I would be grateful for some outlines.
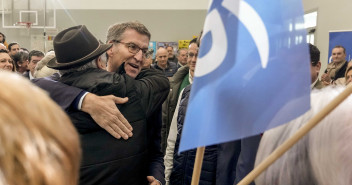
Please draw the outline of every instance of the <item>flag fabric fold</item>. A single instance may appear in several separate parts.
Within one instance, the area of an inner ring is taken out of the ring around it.
[[[289,0],[284,1],[274,0],[261,1],[253,0],[219,0],[211,2],[205,22],[201,44],[190,98],[184,125],[181,137],[180,152],[198,147],[221,143],[258,134],[291,120],[306,112],[310,107],[310,83],[308,46],[306,42],[306,31],[304,27],[303,12],[301,1]]]

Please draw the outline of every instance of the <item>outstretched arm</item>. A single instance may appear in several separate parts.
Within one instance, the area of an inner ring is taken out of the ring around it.
[[[127,99],[119,98],[111,95],[109,96],[104,96],[100,97],[90,93],[84,96],[84,91],[78,88],[71,86],[55,81],[57,78],[55,75],[50,78],[38,78],[31,81],[41,88],[49,92],[50,96],[62,109],[66,111],[70,108],[81,110],[91,115],[91,116],[97,124],[108,132],[113,136],[118,139],[122,138],[127,139],[132,136],[132,127],[129,123],[120,112],[114,103],[120,104],[124,103],[128,101]],[[80,104],[76,102],[81,102],[82,107],[79,106]]]
[[[115,104],[123,104],[127,102],[129,98],[122,98],[116,97],[112,95],[104,96],[97,96],[91,93],[89,93],[84,99],[82,104],[82,108],[81,110],[91,115],[91,116],[97,124],[108,132],[113,136],[118,139],[122,138],[127,139],[133,135],[132,132],[133,128],[117,108]]]

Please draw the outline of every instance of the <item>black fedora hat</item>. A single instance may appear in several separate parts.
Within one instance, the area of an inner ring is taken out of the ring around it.
[[[54,69],[69,69],[73,67],[77,67],[89,62],[95,58],[102,54],[110,48],[112,47],[112,44],[100,44],[98,40],[94,37],[84,25],[77,26],[71,27],[60,32],[55,38],[53,44],[56,57],[48,62],[47,66]]]

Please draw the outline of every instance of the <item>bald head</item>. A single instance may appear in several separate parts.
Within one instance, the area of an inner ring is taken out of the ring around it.
[[[165,69],[167,66],[168,55],[168,51],[164,48],[161,47],[157,50],[156,55],[157,65],[162,68]]]
[[[167,53],[167,50],[165,48],[161,47],[157,50],[157,51],[156,55],[160,55],[161,54]]]

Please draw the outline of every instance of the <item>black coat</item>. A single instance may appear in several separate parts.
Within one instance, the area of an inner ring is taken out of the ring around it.
[[[135,80],[124,74],[111,73],[97,69],[89,69],[84,71],[66,74],[61,77],[60,81],[68,85],[71,85],[99,95],[114,95],[120,97],[129,97],[129,101],[126,104],[118,105],[119,109],[129,122],[133,128],[134,136],[126,141],[121,139],[116,139],[96,124],[88,114],[75,110],[69,110],[69,116],[80,134],[83,152],[83,156],[81,166],[80,184],[84,185],[91,184],[107,185],[118,184],[147,184],[146,177],[148,175],[148,156],[150,152],[148,150],[148,135],[146,118],[151,116],[161,104],[167,96],[169,89],[169,84],[167,78],[162,74],[154,70],[143,70],[139,76],[140,80]]]

